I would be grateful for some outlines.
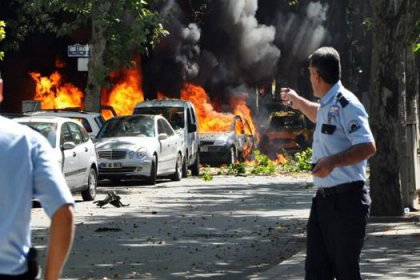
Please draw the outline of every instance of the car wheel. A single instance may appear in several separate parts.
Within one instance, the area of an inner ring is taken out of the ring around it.
[[[151,165],[151,170],[149,178],[147,178],[146,183],[149,185],[154,185],[156,184],[157,170],[157,163],[156,156],[153,156],[153,159]]]
[[[231,165],[235,164],[236,160],[237,160],[235,148],[232,146],[229,151],[229,155],[228,164]]]
[[[199,152],[197,150],[196,157],[196,158],[191,168],[192,175],[195,176],[199,176],[200,174],[199,166],[200,164]]]
[[[188,175],[188,167],[187,158],[188,156],[187,153],[183,159],[182,164],[182,177],[186,178]]]
[[[175,167],[175,172],[172,177],[172,180],[175,181],[180,181],[182,177],[182,158],[181,154],[178,154]]]
[[[90,201],[94,200],[96,195],[97,179],[97,174],[94,168],[91,168],[89,172],[88,180],[87,185],[87,189],[82,191],[81,194],[84,201]]]

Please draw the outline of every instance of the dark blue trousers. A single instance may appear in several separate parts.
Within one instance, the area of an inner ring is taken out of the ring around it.
[[[307,229],[307,253],[305,265],[305,279],[308,280],[355,280],[362,279],[359,266],[360,256],[364,241],[371,200],[366,188],[356,188],[355,190],[339,193],[326,194],[318,192],[313,199]]]

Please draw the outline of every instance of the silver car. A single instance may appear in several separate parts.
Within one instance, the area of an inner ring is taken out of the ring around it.
[[[150,186],[156,184],[156,176],[170,176],[172,180],[179,181],[182,176],[182,154],[183,140],[173,129],[166,119],[159,115],[133,115],[129,116],[115,117],[105,122],[97,136],[95,144],[97,153],[99,168],[99,179],[108,179],[114,182],[118,182],[122,179],[137,178],[144,178]]]
[[[226,164],[231,165],[238,161],[243,161],[252,159],[253,154],[256,147],[256,136],[253,132],[248,122],[237,115],[232,118],[232,123],[229,130],[227,131],[199,133],[200,141],[200,156],[201,162],[207,164],[215,166],[222,164]]]
[[[94,200],[96,195],[97,179],[97,163],[95,149],[94,145],[85,128],[79,122],[66,118],[50,116],[33,116],[13,119],[20,123],[28,126],[45,136],[51,145],[56,155],[57,160],[61,166],[68,186],[72,192],[81,191],[82,198],[86,201]]]

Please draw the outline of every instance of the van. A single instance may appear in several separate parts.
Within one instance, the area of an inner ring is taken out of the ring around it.
[[[188,101],[176,99],[166,99],[164,100],[149,100],[138,103],[134,109],[133,114],[146,114],[161,115],[166,118],[176,132],[180,135],[183,140],[183,158],[182,171],[183,177],[187,176],[188,169],[191,170],[192,175],[197,176],[199,175],[199,167],[200,163],[199,152],[199,142],[197,118],[195,109],[192,103]]]

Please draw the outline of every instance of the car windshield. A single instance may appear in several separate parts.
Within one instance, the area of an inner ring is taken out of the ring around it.
[[[145,114],[160,115],[166,118],[174,129],[177,129],[184,128],[185,125],[184,120],[184,111],[183,107],[142,107],[138,108],[135,108],[134,113],[135,114]]]
[[[44,136],[48,141],[53,148],[57,147],[56,146],[57,126],[55,123],[34,122],[29,122],[27,123],[21,123],[30,127]]]
[[[102,128],[98,134],[97,138],[118,137],[134,136],[145,137],[155,137],[154,121],[152,118],[144,116],[129,116],[122,118],[113,118],[107,121]]]

